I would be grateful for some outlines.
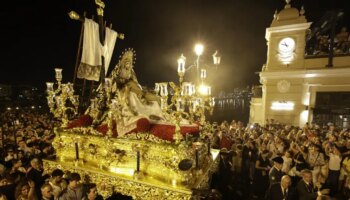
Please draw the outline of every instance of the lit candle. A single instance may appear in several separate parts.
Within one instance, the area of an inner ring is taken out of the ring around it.
[[[167,84],[165,81],[164,83],[160,83],[160,94],[162,97],[167,96],[168,96],[167,85]]]
[[[48,82],[46,83],[47,87],[47,91],[49,92],[53,91],[53,83],[52,82]]]
[[[55,68],[55,76],[56,80],[60,82],[62,79],[62,69],[60,68]]]
[[[192,90],[191,88],[192,95],[194,95],[196,91],[196,87],[193,83],[192,85]]]
[[[182,110],[182,99],[180,98],[178,99],[177,100],[176,107],[177,111],[178,111]]]
[[[137,154],[137,161],[136,165],[137,163],[136,170],[138,173],[140,170],[140,152],[138,149]]]
[[[75,150],[76,156],[76,160],[79,160],[79,151],[78,144],[79,143],[75,142]]]
[[[209,102],[209,103],[211,107],[215,106],[215,99],[216,98],[212,97]]]
[[[185,72],[185,65],[186,57],[182,56],[184,55],[182,53],[180,57],[178,60],[178,74],[181,76],[183,76]]]
[[[204,79],[206,78],[206,70],[205,69],[201,69],[201,78]]]
[[[159,83],[155,83],[155,90],[156,94],[158,94],[160,90],[160,88]]]

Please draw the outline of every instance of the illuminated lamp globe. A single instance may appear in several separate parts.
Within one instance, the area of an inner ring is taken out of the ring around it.
[[[203,52],[204,48],[205,47],[201,44],[197,44],[196,43],[195,48],[194,50],[197,56],[201,56]]]

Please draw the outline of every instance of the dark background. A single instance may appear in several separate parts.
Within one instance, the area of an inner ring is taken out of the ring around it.
[[[143,85],[153,87],[155,82],[168,81],[177,81],[177,59],[182,52],[187,58],[187,65],[195,61],[193,46],[197,41],[201,41],[205,46],[202,63],[211,64],[211,55],[218,49],[222,56],[222,62],[217,71],[213,70],[208,72],[208,83],[213,86],[213,92],[224,91],[231,91],[235,88],[254,84],[258,84],[259,76],[254,72],[259,72],[266,59],[266,50],[265,29],[270,26],[276,8],[279,12],[285,5],[284,0],[153,0],[105,0],[105,18],[108,27],[111,22],[114,30],[125,34],[125,39],[117,41],[111,63],[110,68],[114,67],[122,50],[131,46],[136,51],[137,57],[135,69],[139,82]],[[0,83],[11,84],[29,84],[45,88],[45,81],[54,81],[54,67],[63,67],[63,82],[72,81],[78,46],[81,23],[70,19],[67,14],[72,9],[82,15],[85,10],[89,19],[94,14],[96,20],[96,8],[94,0],[13,0],[2,3],[0,14],[1,48],[1,58],[2,71],[0,75]],[[346,15],[338,22],[337,30],[345,24],[349,27],[349,21],[350,0],[293,0],[291,4],[298,9],[304,5],[308,21],[315,22],[319,21],[328,9],[343,8]]]

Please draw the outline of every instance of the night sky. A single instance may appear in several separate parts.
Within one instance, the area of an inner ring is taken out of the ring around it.
[[[235,88],[258,83],[259,76],[254,72],[259,72],[266,61],[267,50],[265,36],[265,30],[272,22],[274,11],[283,9],[285,2],[281,0],[110,0],[106,0],[105,17],[108,27],[112,22],[114,30],[125,34],[125,40],[117,40],[111,63],[110,69],[114,67],[121,52],[126,48],[133,47],[137,54],[135,70],[139,81],[142,85],[153,87],[155,82],[168,81],[177,81],[177,59],[183,52],[187,59],[187,65],[195,61],[195,55],[193,51],[194,44],[199,41],[205,45],[202,62],[208,64],[212,63],[212,53],[218,49],[222,57],[222,62],[217,71],[213,69],[208,71],[208,83],[214,87],[214,91],[231,91]],[[1,64],[0,83],[11,84],[28,84],[45,88],[45,81],[54,81],[54,67],[63,67],[63,82],[72,81],[78,46],[81,22],[71,20],[67,14],[72,9],[82,15],[85,10],[89,18],[96,13],[94,0],[25,0],[19,1],[11,0],[1,7]],[[304,5],[307,19],[315,24],[320,20],[327,10],[334,8],[343,8],[346,15],[338,22],[337,29],[344,24],[349,25],[350,5],[350,0],[292,0],[292,6],[299,8]]]

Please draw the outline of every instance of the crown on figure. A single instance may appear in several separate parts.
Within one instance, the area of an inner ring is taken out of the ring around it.
[[[121,56],[119,58],[119,63],[126,62],[124,61],[129,61],[133,63],[131,64],[135,64],[136,60],[136,52],[131,48],[129,48],[123,51]]]

